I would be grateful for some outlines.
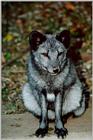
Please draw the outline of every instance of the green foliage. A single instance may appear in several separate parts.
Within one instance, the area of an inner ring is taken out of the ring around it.
[[[3,101],[7,101],[8,100],[9,90],[7,87],[3,87],[2,90],[2,99]]]
[[[16,109],[16,104],[12,102],[9,102],[8,104],[7,102],[5,114],[8,114],[15,113]]]
[[[11,54],[8,50],[6,53],[5,51],[5,57],[6,61],[9,61],[11,58]]]

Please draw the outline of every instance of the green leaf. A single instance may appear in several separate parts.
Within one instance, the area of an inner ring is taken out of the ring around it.
[[[5,54],[5,58],[7,61],[11,59],[11,55],[10,52],[6,52]]]
[[[12,36],[14,35],[8,34],[4,37],[4,40],[9,42],[9,41],[13,40],[14,37]]]

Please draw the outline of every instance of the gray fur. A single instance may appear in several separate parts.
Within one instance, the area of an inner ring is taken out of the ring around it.
[[[50,119],[55,119],[55,127],[59,129],[63,128],[63,122],[61,121],[61,117],[66,114],[70,112],[74,112],[77,116],[81,114],[85,111],[85,103],[84,105],[85,100],[81,100],[83,99],[82,92],[82,85],[78,77],[74,66],[70,59],[66,57],[67,51],[67,50],[62,42],[58,41],[55,37],[54,35],[46,35],[46,39],[47,38],[44,42],[40,44],[36,50],[32,50],[32,54],[29,56],[28,61],[28,73],[27,71],[28,77],[28,83],[26,83],[23,89],[23,100],[26,107],[34,114],[42,117],[39,128],[43,128],[47,127],[47,117]],[[54,107],[52,111],[52,107],[49,111],[47,105],[47,104],[53,102],[54,102]],[[46,91],[46,95],[41,92],[44,88]],[[41,54],[48,53],[47,57]],[[54,94],[57,89],[60,93]],[[53,72],[57,69],[58,73]],[[61,51],[61,55],[57,55],[60,53]]]

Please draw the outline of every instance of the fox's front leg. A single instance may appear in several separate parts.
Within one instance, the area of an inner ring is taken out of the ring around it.
[[[64,128],[64,126],[62,118],[62,91],[60,91],[56,90],[55,93],[56,98],[55,99],[55,132],[57,135],[57,137],[59,137],[61,136],[63,139],[65,135],[66,136],[68,132],[66,128]]]
[[[42,136],[40,137],[44,137],[48,132],[48,124],[47,120],[48,116],[47,105],[46,93],[46,89],[43,89],[41,92],[40,98],[41,106],[41,115],[40,122],[39,129],[37,129],[36,134],[37,137]]]

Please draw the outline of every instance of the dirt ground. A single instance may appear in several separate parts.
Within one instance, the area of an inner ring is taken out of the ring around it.
[[[34,134],[36,130],[38,127],[39,123],[38,119],[35,118],[31,113],[27,112],[23,114],[16,114],[6,115],[2,115],[2,139],[5,140],[9,140],[18,139],[16,140],[23,139],[39,139],[41,138],[36,138]],[[86,110],[85,114],[80,117],[76,118],[72,118],[70,117],[65,125],[65,126],[68,130],[69,133],[67,137],[66,136],[66,140],[83,140],[91,140],[92,138],[92,113],[91,115],[92,110],[91,101],[90,102],[89,108]],[[56,135],[54,135],[54,124],[53,122],[49,124],[49,130],[48,135],[43,138],[44,140],[57,139]]]

